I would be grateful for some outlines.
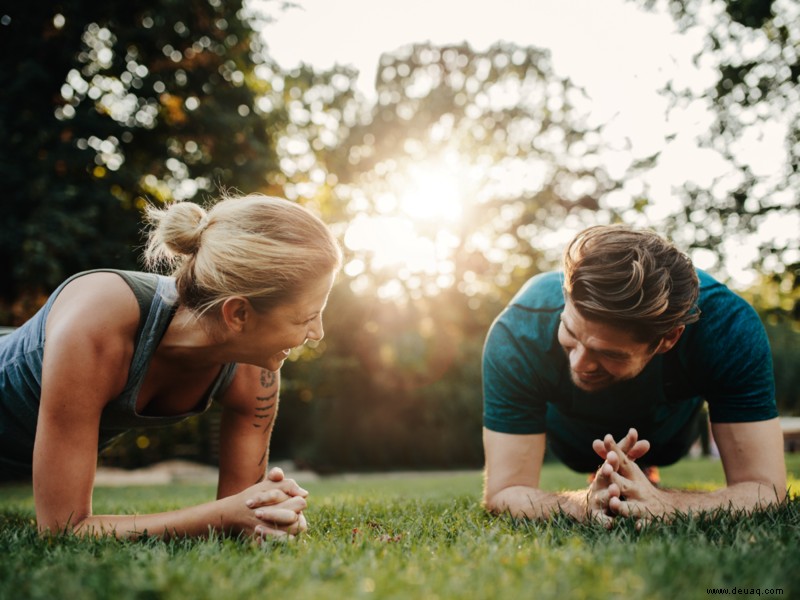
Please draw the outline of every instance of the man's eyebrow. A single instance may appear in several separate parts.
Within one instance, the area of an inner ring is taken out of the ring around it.
[[[598,352],[612,358],[626,359],[631,357],[631,354],[627,352],[608,350],[598,350]]]
[[[570,335],[574,337],[574,334],[564,319],[563,314],[559,317],[561,322],[561,323],[565,329]]]
[[[590,350],[609,357],[614,358],[627,359],[631,357],[631,354],[623,351],[609,350],[590,348]],[[563,314],[559,317],[562,324],[567,332],[570,336],[575,337],[575,335],[569,327],[564,319]]]

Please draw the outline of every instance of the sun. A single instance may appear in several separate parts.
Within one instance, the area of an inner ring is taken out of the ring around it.
[[[430,166],[410,166],[409,171],[409,185],[401,194],[399,200],[399,208],[402,213],[413,219],[439,221],[451,223],[459,221],[463,212],[463,200],[460,188],[460,182],[454,173],[441,167]]]
[[[345,246],[353,253],[353,257],[345,266],[345,273],[363,283],[355,285],[365,292],[370,288],[365,282],[371,276],[378,276],[383,283],[376,291],[379,297],[390,300],[409,292],[412,296],[433,294],[454,284],[454,252],[459,245],[458,228],[464,213],[463,182],[452,167],[434,163],[409,165],[403,172],[395,172],[391,178],[392,189],[381,193],[378,209],[372,212],[360,212],[349,223],[344,236]]]

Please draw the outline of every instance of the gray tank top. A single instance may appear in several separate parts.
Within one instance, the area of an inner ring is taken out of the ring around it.
[[[58,294],[71,281],[92,271],[74,275],[59,286],[40,310],[22,326],[8,335],[0,337],[0,479],[30,474],[41,390],[42,364],[47,316]],[[146,416],[136,412],[136,401],[150,361],[172,318],[177,304],[177,296],[173,279],[160,275],[104,269],[100,270],[119,274],[134,291],[141,310],[141,317],[127,381],[121,394],[108,403],[102,413],[99,434],[99,451],[109,445],[114,438],[132,428],[170,425],[205,411],[230,385],[236,368],[235,364],[226,364],[213,383],[207,395],[189,413],[173,416]]]

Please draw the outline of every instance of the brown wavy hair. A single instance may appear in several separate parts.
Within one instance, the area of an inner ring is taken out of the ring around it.
[[[637,340],[655,345],[674,328],[697,321],[700,315],[697,300],[699,292],[699,280],[690,259],[672,244],[654,232],[646,230],[636,230],[623,225],[592,226],[577,235],[567,247],[564,254],[564,294],[585,319],[599,321],[631,331]]]

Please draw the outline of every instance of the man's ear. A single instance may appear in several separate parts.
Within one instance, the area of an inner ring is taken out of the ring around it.
[[[680,338],[685,329],[685,325],[680,325],[669,332],[662,338],[657,348],[656,353],[665,353],[673,348]]]
[[[239,296],[233,296],[226,299],[221,306],[221,313],[223,321],[228,328],[235,332],[242,332],[251,315],[252,307],[246,298]]]

